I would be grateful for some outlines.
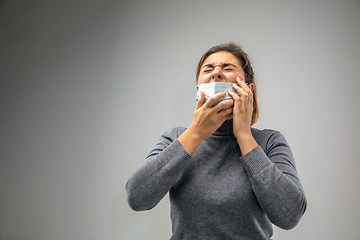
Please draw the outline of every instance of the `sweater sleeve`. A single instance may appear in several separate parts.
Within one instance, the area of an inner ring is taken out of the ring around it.
[[[134,210],[137,211],[149,210],[156,206],[172,187],[190,159],[191,157],[186,151],[177,139],[180,129],[170,129],[161,136],[154,148],[139,167],[132,175],[129,179],[126,184],[127,198],[129,206]]]
[[[283,229],[290,229],[296,226],[306,209],[307,203],[302,186],[298,177],[292,153],[287,142],[281,133],[275,131],[268,139],[263,148],[259,146],[240,158],[245,167],[253,190],[260,205],[272,223]]]

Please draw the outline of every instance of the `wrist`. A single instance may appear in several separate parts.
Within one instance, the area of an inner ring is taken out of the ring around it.
[[[258,146],[257,142],[256,141],[252,135],[250,130],[250,132],[246,132],[235,136],[239,145],[242,155],[244,155],[248,153]]]
[[[251,128],[249,125],[248,127],[244,127],[240,128],[241,127],[235,128],[234,126],[234,133],[235,137],[239,140],[247,140],[253,137],[251,132]]]
[[[237,140],[239,143],[242,142],[246,142],[252,139],[253,139],[253,137],[251,133],[252,132],[248,132],[249,131],[245,132],[242,132],[235,134],[235,136]]]
[[[178,138],[178,140],[182,145],[187,152],[192,156],[195,151],[204,139],[200,137],[200,136],[191,126],[181,134]]]

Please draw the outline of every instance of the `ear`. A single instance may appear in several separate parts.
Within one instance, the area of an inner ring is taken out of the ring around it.
[[[197,87],[197,92],[199,90],[199,86],[197,85],[196,89]]]
[[[250,87],[251,92],[254,92],[255,88],[255,85],[253,83],[249,83],[251,84],[248,84],[249,89]]]

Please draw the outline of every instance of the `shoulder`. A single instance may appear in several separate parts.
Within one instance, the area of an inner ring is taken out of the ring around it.
[[[153,149],[148,157],[152,155],[162,151],[174,142],[186,129],[187,128],[179,127],[175,127],[167,130],[158,138],[158,140]]]
[[[186,129],[185,127],[174,127],[172,128],[171,128],[165,131],[161,136],[161,138],[167,138],[171,140],[172,141],[179,137]]]
[[[254,138],[263,149],[268,149],[275,145],[288,145],[288,144],[284,136],[280,131],[271,129],[262,129],[252,128],[251,130]]]
[[[281,132],[277,130],[269,129],[263,129],[251,128],[252,133],[255,139],[256,138],[265,138],[276,137],[283,136]]]

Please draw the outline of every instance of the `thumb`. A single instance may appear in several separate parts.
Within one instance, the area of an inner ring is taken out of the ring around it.
[[[205,94],[203,91],[200,91],[200,97],[196,105],[196,106],[195,110],[199,109],[205,102],[206,99]]]

